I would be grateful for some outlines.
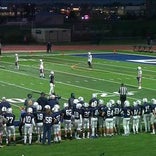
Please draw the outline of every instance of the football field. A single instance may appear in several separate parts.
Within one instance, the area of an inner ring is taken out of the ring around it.
[[[53,70],[55,74],[55,91],[57,95],[61,96],[60,103],[61,107],[65,101],[66,103],[71,93],[75,93],[76,97],[82,96],[87,103],[91,98],[93,93],[97,94],[99,99],[103,99],[105,104],[111,99],[118,100],[119,96],[117,93],[121,83],[124,83],[128,89],[129,94],[127,98],[131,103],[136,100],[146,98],[149,100],[156,97],[156,57],[150,53],[135,53],[131,54],[123,51],[116,53],[105,51],[92,51],[93,57],[93,68],[88,68],[87,61],[87,51],[77,50],[75,51],[66,51],[62,52],[58,51],[49,54],[40,52],[38,53],[19,53],[19,62],[20,68],[19,70],[15,69],[15,57],[14,53],[9,53],[5,54],[0,57],[0,99],[4,96],[11,102],[13,111],[16,115],[16,119],[18,120],[20,112],[19,106],[22,106],[25,99],[28,93],[32,94],[34,99],[39,98],[41,92],[49,93],[49,75],[51,70]],[[37,145],[35,143],[31,146],[27,145],[19,144],[15,146],[6,146],[0,150],[1,155],[10,156],[14,155],[15,156],[34,156],[34,155],[41,156],[70,156],[68,155],[77,156],[134,156],[154,156],[156,152],[156,136],[149,133],[141,133],[137,135],[132,134],[128,137],[120,136],[115,136],[111,138],[102,137],[95,139],[67,140],[62,142],[59,144],[53,144],[49,146]],[[142,89],[139,90],[137,84],[137,67],[141,65],[143,72],[142,85]],[[39,78],[39,69],[40,59],[42,59],[44,63],[45,73],[45,78]]]

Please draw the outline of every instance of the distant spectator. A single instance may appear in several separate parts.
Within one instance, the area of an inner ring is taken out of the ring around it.
[[[49,41],[47,44],[47,53],[48,53],[52,52],[52,48],[51,50],[52,46],[52,43]]]

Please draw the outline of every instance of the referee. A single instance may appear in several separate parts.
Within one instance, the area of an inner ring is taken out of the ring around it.
[[[126,86],[125,88],[125,85],[122,83],[120,87],[118,92],[120,95],[121,106],[123,109],[124,105],[125,100],[126,101],[128,91]]]

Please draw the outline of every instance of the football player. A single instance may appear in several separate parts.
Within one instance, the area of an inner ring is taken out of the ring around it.
[[[113,108],[114,108],[114,118],[113,116],[114,122],[114,128],[115,126],[114,131],[115,133],[120,134],[120,132],[121,126],[120,128],[121,120],[121,112],[122,114],[121,101],[119,100],[117,100]]]
[[[30,107],[28,108],[27,109],[27,110],[23,117],[22,123],[23,121],[24,125],[24,144],[28,143],[27,142],[27,136],[28,134],[29,145],[33,144],[32,143],[32,136],[33,126],[35,126],[35,122],[33,113],[33,109]]]
[[[142,68],[139,66],[138,65],[137,72],[137,77],[138,85],[138,89],[141,89],[142,81]]]
[[[89,68],[92,68],[92,56],[91,52],[88,52],[88,64]]]
[[[7,123],[7,119],[5,118],[3,117],[5,116],[0,115],[0,148],[4,147],[2,145],[3,133],[4,127],[4,123],[5,125]]]
[[[15,55],[15,69],[18,69],[19,71],[19,58],[17,52]]]
[[[81,107],[82,109],[82,104],[81,103],[77,103],[76,106],[76,108],[74,108],[72,113],[73,115],[74,122],[75,134],[75,138],[78,139],[82,139],[80,138],[82,127],[82,111]]]
[[[85,102],[82,109],[82,124],[83,138],[87,137],[88,139],[90,136],[90,113],[91,113],[89,108],[89,104]]]
[[[54,86],[55,88],[54,79],[55,79],[54,75],[54,71],[51,71],[49,76],[50,80],[50,89],[49,94],[51,94],[49,95],[54,94]]]
[[[64,107],[62,111],[62,115],[61,115],[63,120],[64,126],[64,131],[65,129],[64,135],[64,137],[66,140],[69,132],[70,138],[71,140],[72,138],[72,109],[70,108],[68,103],[64,103]]]
[[[139,125],[139,121],[141,112],[139,111],[141,111],[136,101],[133,102],[132,113],[132,121],[133,133],[136,134],[138,133]]]
[[[44,69],[44,64],[42,59],[40,59],[40,67],[39,65],[40,78],[45,78]]]
[[[151,129],[150,128],[151,123],[150,125],[151,115],[151,105],[148,101],[147,98],[143,98],[142,103],[143,101],[142,107],[143,119],[145,127],[145,132],[150,132]]]
[[[2,101],[0,103],[0,111],[2,111],[2,107],[5,107],[6,109],[11,108],[11,104],[6,100],[6,97],[2,97]]]
[[[124,132],[123,136],[128,136],[130,133],[130,124],[131,112],[131,108],[130,103],[127,99],[124,103],[124,106],[126,106],[122,109],[123,113],[123,126]]]
[[[113,120],[114,110],[112,106],[112,103],[111,102],[107,102],[106,107],[104,111],[104,113],[106,120],[105,118],[106,126],[106,135],[109,136],[113,136],[114,134],[113,128],[114,124]]]
[[[6,138],[6,144],[8,144],[8,136],[7,138],[8,134],[7,134],[6,121],[3,125],[3,134],[5,134]],[[7,111],[7,107],[3,106],[1,109],[1,114],[5,119],[6,117]]]
[[[150,134],[155,134],[155,130],[156,116],[156,99],[152,99],[151,104],[151,123],[152,133]]]
[[[52,110],[53,112],[52,116],[53,116],[54,121],[53,126],[54,140],[55,143],[60,143],[61,141],[61,115],[60,106],[59,105],[55,105]]]
[[[35,119],[35,120],[37,131],[37,137],[38,135],[36,143],[41,143],[41,141],[43,137],[43,119],[44,113],[42,111],[42,106],[41,105],[37,105],[37,109],[36,107],[37,111],[34,115]]]
[[[91,120],[90,118],[91,122],[91,137],[94,138],[98,136],[97,131],[98,117],[99,116],[98,105],[97,101],[95,101],[91,103],[90,112],[91,110]]]
[[[101,136],[106,136],[106,131],[105,116],[103,114],[104,111],[106,107],[104,104],[104,101],[101,99],[99,99],[99,104],[98,109],[99,113],[98,120],[99,134]]]
[[[13,139],[14,146],[16,142],[15,128],[14,124],[15,118],[15,116],[12,111],[12,108],[8,108],[7,111],[6,115],[5,116],[7,120],[6,129],[7,129],[8,141],[7,145],[9,145]]]

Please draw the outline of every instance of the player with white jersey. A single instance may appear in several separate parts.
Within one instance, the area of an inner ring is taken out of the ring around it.
[[[42,111],[42,106],[41,105],[37,105],[37,109],[36,107],[37,111],[35,114],[34,114],[36,126],[37,132],[37,139],[36,143],[41,143],[41,142],[43,138],[43,121],[44,113]]]
[[[30,106],[28,109],[27,107],[27,112],[25,113],[23,117],[24,129],[24,144],[28,143],[27,142],[27,136],[28,134],[29,144],[30,146],[32,143],[32,136],[33,126],[35,126],[34,115],[33,114],[33,110]]]
[[[133,102],[132,113],[132,123],[133,133],[136,134],[138,133],[139,125],[139,121],[141,112],[140,108],[137,103],[136,101]]]
[[[138,85],[138,89],[141,89],[142,81],[142,68],[139,66],[138,65],[137,72],[137,77]]]
[[[6,120],[7,118],[6,130],[7,128],[7,134],[8,140],[7,145],[9,145],[13,139],[13,142],[15,145],[16,141],[15,127],[14,123],[15,119],[15,116],[12,111],[12,108],[8,108],[7,111],[6,115],[5,116]]]
[[[97,137],[97,131],[98,117],[99,113],[98,108],[97,101],[95,101],[91,103],[90,112],[91,110],[91,137],[93,138]]]
[[[82,109],[82,124],[83,138],[87,137],[88,139],[90,136],[90,115],[91,113],[89,108],[89,104],[85,102]]]
[[[127,136],[130,134],[130,123],[131,113],[131,109],[130,102],[126,100],[124,103],[125,107],[122,109],[123,113],[123,124],[124,134],[122,135]]]
[[[42,59],[40,59],[40,67],[39,65],[40,78],[45,78],[44,71],[44,64]]]
[[[88,52],[88,64],[89,68],[92,68],[92,56],[91,52]]]
[[[106,105],[106,107],[104,111],[104,113],[106,120],[105,118],[106,126],[106,135],[109,136],[113,136],[114,132],[113,131],[114,122],[113,122],[114,108],[112,106],[111,102],[108,102]]]
[[[62,115],[64,126],[64,130],[65,130],[64,134],[64,138],[67,139],[69,133],[70,137],[71,140],[72,138],[72,109],[70,108],[68,103],[64,103],[64,109],[62,111]]]
[[[60,143],[61,141],[61,115],[60,106],[59,105],[55,105],[52,110],[53,112],[52,116],[54,120],[53,126],[54,140],[55,143]]]
[[[77,139],[81,139],[80,136],[82,128],[82,111],[81,107],[82,109],[82,104],[81,103],[77,103],[76,106],[76,108],[74,108],[72,113],[73,115],[74,122],[75,134],[75,138]]]
[[[51,71],[49,76],[50,80],[50,89],[49,94],[51,94],[49,95],[54,94],[54,86],[55,88],[54,79],[55,79],[54,75],[54,71]]]
[[[15,55],[15,69],[18,69],[19,71],[19,57],[17,53]]]

